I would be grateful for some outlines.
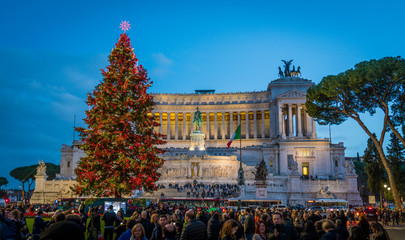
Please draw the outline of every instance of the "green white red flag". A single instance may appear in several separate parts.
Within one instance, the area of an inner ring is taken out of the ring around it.
[[[227,144],[227,148],[228,150],[231,144],[232,144],[233,140],[237,139],[241,139],[241,136],[240,125],[239,125],[235,132]]]

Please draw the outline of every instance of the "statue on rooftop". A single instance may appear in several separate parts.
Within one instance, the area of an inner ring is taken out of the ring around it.
[[[39,160],[39,165],[37,167],[37,174],[35,175],[41,176],[45,176],[46,174],[46,167],[45,163],[41,160],[40,162]]]
[[[290,61],[285,60],[281,60],[283,63],[284,61],[284,77],[290,77],[291,75],[290,70],[290,66],[293,60],[288,60]]]
[[[284,77],[284,74],[280,66],[279,68],[278,66],[279,70],[279,76],[280,78]]]
[[[197,106],[197,109],[195,113],[194,114],[193,123],[194,127],[194,131],[201,131],[202,120],[202,116],[200,111],[199,110]]]
[[[282,60],[280,61],[284,62],[284,73],[281,68],[280,66],[279,69],[279,76],[280,78],[285,77],[299,77],[297,76],[301,75],[301,69],[299,65],[296,71],[294,65],[291,71],[290,68],[290,67],[293,60]]]

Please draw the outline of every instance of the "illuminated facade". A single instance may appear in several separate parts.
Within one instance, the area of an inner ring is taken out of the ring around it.
[[[352,204],[362,204],[357,187],[357,176],[354,172],[350,163],[345,160],[343,143],[333,144],[327,139],[319,139],[316,134],[315,121],[305,112],[306,90],[313,85],[312,81],[296,77],[282,77],[270,83],[266,91],[255,92],[217,93],[213,90],[197,91],[193,94],[153,94],[156,105],[151,113],[161,125],[154,130],[165,135],[168,151],[164,156],[165,164],[161,170],[163,176],[158,183],[164,184],[175,183],[185,183],[195,181],[205,183],[236,183],[237,171],[237,165],[235,161],[231,161],[231,156],[239,161],[239,140],[234,142],[228,151],[225,145],[239,125],[241,126],[242,161],[244,166],[247,188],[247,196],[255,196],[256,188],[254,176],[255,167],[263,158],[269,172],[267,179],[267,195],[269,199],[281,200],[287,204],[304,204],[306,200],[329,197],[321,190],[326,188],[339,199],[346,199]],[[205,151],[206,159],[197,158],[189,160],[195,155],[188,150],[190,143],[190,135],[193,130],[193,115],[197,107],[201,110],[203,123],[201,131],[205,134]],[[215,171],[220,172],[226,169],[230,177],[225,178],[216,175]],[[198,165],[203,174],[198,176],[191,174],[192,170]],[[171,172],[167,169],[178,169]]]
[[[284,203],[293,205],[302,204],[309,200],[331,197],[348,200],[350,204],[361,205],[362,203],[357,187],[357,176],[354,172],[352,162],[345,160],[343,143],[333,144],[327,139],[317,138],[314,120],[305,112],[306,90],[313,85],[312,81],[297,77],[280,77],[271,82],[265,91],[256,92],[216,93],[212,90],[198,91],[193,94],[153,94],[156,105],[151,113],[161,125],[154,130],[165,135],[167,152],[163,156],[165,164],[159,171],[162,175],[157,184],[169,185],[175,183],[181,184],[197,182],[206,184],[215,183],[223,183],[236,184],[240,158],[239,140],[234,141],[230,149],[226,149],[226,144],[239,125],[241,126],[242,165],[245,173],[246,185],[246,197],[255,198],[259,196],[273,200],[280,200]],[[73,197],[69,189],[74,183],[75,175],[73,170],[84,153],[77,147],[77,142],[72,146],[64,145],[61,151],[61,173],[57,180],[47,181],[45,176],[37,176],[34,203],[52,202],[58,197]],[[205,138],[205,150],[199,151],[191,147],[193,127],[192,120],[198,106],[202,114],[201,139]],[[254,174],[256,165],[263,159],[269,172],[266,179],[258,188]],[[181,197],[184,193],[173,192]],[[161,196],[159,191],[153,196]]]

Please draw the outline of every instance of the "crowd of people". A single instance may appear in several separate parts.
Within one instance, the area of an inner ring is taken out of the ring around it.
[[[162,184],[157,186],[159,190],[160,189],[176,189],[178,193],[182,192],[186,193],[186,197],[201,198],[227,198],[238,195],[240,190],[238,185],[234,184],[235,185],[229,184],[208,184],[196,183],[194,184],[188,183],[183,185],[177,184],[168,184],[167,186]],[[162,197],[164,197],[164,193],[163,195]]]
[[[354,223],[349,211],[330,212],[327,216],[317,212],[298,210],[279,210],[268,208],[253,208],[239,209],[231,207],[210,209],[206,208],[189,208],[183,205],[174,206],[169,203],[152,204],[144,208],[140,207],[135,210],[131,216],[125,217],[123,209],[115,213],[111,204],[105,212],[101,212],[98,206],[91,207],[87,212],[83,203],[78,210],[57,210],[47,222],[42,217],[43,211],[40,209],[36,212],[32,232],[28,231],[26,220],[24,216],[25,210],[21,207],[0,209],[0,240],[13,240],[32,239],[51,240],[55,239],[124,240],[375,240],[390,240],[389,236],[383,226],[376,221],[370,225],[365,215],[360,215],[359,221]],[[102,230],[102,220],[105,224]]]

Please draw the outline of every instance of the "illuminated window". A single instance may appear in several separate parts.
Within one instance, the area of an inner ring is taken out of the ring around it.
[[[309,163],[307,162],[303,162],[302,165],[302,175],[304,176],[308,176],[309,174]]]
[[[270,167],[273,167],[273,160],[270,160]]]

